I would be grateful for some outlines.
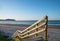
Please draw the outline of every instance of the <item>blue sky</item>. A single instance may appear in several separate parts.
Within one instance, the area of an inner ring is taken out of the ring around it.
[[[36,20],[42,17],[43,16],[47,15],[50,21],[51,20],[60,20],[60,0],[0,0],[0,19],[7,19],[7,18],[19,20]]]

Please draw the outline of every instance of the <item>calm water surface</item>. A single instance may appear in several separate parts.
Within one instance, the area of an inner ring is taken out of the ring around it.
[[[25,24],[29,25],[34,23],[35,22],[37,21],[35,20],[24,20],[20,21],[16,20],[18,21],[0,21],[0,24]],[[50,25],[60,25],[60,20],[49,20],[48,23]]]

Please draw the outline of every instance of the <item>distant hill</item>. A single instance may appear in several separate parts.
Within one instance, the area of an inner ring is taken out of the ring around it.
[[[15,21],[15,19],[0,19],[0,21]]]

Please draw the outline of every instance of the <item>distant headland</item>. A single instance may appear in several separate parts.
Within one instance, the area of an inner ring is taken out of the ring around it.
[[[14,19],[0,19],[0,21],[17,21]]]

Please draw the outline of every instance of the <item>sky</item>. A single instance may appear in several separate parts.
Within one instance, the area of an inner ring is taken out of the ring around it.
[[[37,20],[46,15],[47,15],[49,20],[60,20],[60,0],[0,0],[0,19],[10,19],[23,20]]]

